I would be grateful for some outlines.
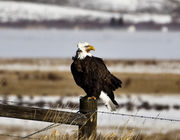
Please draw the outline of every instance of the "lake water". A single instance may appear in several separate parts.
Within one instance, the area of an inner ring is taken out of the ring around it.
[[[139,58],[146,59],[180,59],[180,32],[168,32],[164,33],[160,32],[138,32],[130,33],[125,31],[117,30],[67,30],[45,29],[0,29],[0,57],[36,57],[56,57],[60,58],[71,57],[75,54],[76,49],[76,44],[81,41],[86,41],[95,46],[96,50],[93,55],[104,58],[124,58],[126,59],[131,58],[135,59]]]

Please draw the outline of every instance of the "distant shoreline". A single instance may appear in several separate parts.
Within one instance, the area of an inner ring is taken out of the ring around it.
[[[34,57],[30,58],[20,57],[21,58],[15,57],[11,57],[13,58],[9,57],[10,58],[3,57],[0,56],[0,64],[9,64],[20,63],[24,64],[22,63],[29,64],[44,63],[48,61],[49,64],[70,64],[72,61],[72,59],[67,57],[68,58],[53,58],[49,57],[35,58]],[[180,59],[130,59],[126,58],[128,59],[123,58],[121,59],[111,58],[109,59],[105,58],[104,60],[107,64],[111,65],[109,64],[116,64],[120,63],[127,64],[133,64],[138,63],[145,64],[149,65],[147,64],[152,64],[166,62],[170,63],[175,62],[180,63]]]
[[[57,20],[53,21],[38,21],[40,22],[34,21],[26,21],[8,22],[0,22],[0,28],[5,28],[24,29],[64,29],[78,29],[82,30],[87,29],[101,30],[108,29],[121,30],[128,31],[133,25],[133,29],[134,27],[136,31],[159,31],[163,32],[172,31],[180,31],[180,24],[178,23],[161,24],[157,24],[152,22],[148,22],[134,23],[127,23],[123,26],[111,26],[110,23],[104,23],[88,22],[84,22],[80,23],[65,21]]]

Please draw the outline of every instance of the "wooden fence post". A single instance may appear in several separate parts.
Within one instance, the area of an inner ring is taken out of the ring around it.
[[[86,116],[88,120],[85,124],[81,125],[79,125],[78,136],[79,139],[84,138],[89,138],[90,136],[94,137],[96,136],[97,122],[97,100],[91,99],[86,98],[88,97],[82,97],[80,100],[80,113],[86,114]]]

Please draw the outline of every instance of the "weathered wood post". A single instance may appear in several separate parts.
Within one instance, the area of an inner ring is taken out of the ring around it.
[[[81,97],[83,98],[80,98],[80,113],[86,114],[86,115],[88,119],[88,120],[85,124],[81,125],[79,125],[79,131],[78,129],[79,133],[78,131],[79,134],[78,135],[79,139],[84,138],[89,138],[91,135],[92,137],[96,136],[97,122],[97,100],[93,99],[89,99],[85,97]]]

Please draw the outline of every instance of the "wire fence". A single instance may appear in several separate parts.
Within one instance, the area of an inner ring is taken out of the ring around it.
[[[108,112],[100,111],[96,111],[99,113],[108,114],[120,116],[128,117],[139,118],[145,119],[160,120],[174,122],[180,122],[180,119],[173,119],[169,118],[157,117],[150,116],[136,115],[130,114],[120,113]]]
[[[8,134],[4,134],[0,133],[0,136],[10,137],[13,138],[17,138],[19,140],[30,139],[39,140],[42,138],[32,138],[32,136],[33,136],[40,133],[48,130],[59,126],[63,124],[57,123],[53,123],[47,126],[32,133],[25,136],[17,136]],[[88,112],[90,113],[83,114],[86,115],[90,114],[93,112]],[[73,120],[74,122],[77,118],[78,120],[78,117]]]
[[[121,113],[111,112],[101,111],[97,111],[98,113],[105,114],[120,116],[127,117],[140,118],[144,119],[159,120],[174,122],[180,122],[180,119],[167,118],[159,117],[155,116],[157,117],[151,116],[139,115],[129,114]],[[8,101],[0,100],[1,103],[6,104],[11,103],[15,104],[19,104],[19,102],[12,101]],[[64,106],[63,105],[62,109],[66,109],[70,110],[69,109],[73,111],[77,111],[77,109],[74,109],[77,107],[71,108]],[[56,108],[58,107],[53,107],[53,106],[50,108]],[[8,102],[9,103],[4,103],[4,102]],[[16,105],[19,106],[21,105]],[[60,106],[59,107],[60,109]]]
[[[151,116],[140,115],[128,114],[123,113],[111,112],[101,111],[97,111],[97,113],[104,114],[113,115],[117,116],[130,117],[144,119],[158,120],[163,121],[173,122],[180,123],[180,119],[165,118],[156,116],[157,117]],[[51,124],[30,134],[26,136],[19,136],[7,134],[0,133],[0,136],[15,138],[17,138],[19,140],[28,139],[26,138],[31,139],[37,140],[41,138],[32,138],[32,136],[33,136],[40,133],[51,129],[57,127],[61,125],[60,123],[54,123],[52,124]],[[16,104],[16,105],[17,106],[21,106],[17,104],[19,104],[19,102],[11,101],[5,100],[7,101],[1,100],[0,99],[0,103],[4,104],[8,104],[8,103],[12,104]],[[71,109],[68,107],[64,107],[63,105],[63,109],[70,109],[72,111],[77,111],[77,109],[73,109],[72,107]],[[91,111],[90,113],[92,113]],[[76,117],[75,119],[77,119]]]

